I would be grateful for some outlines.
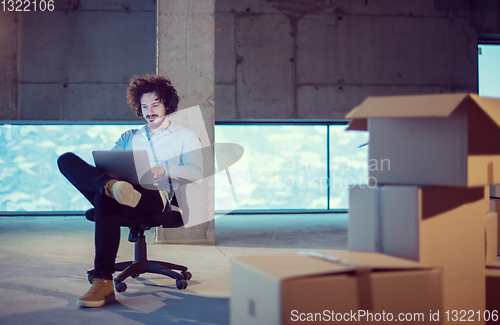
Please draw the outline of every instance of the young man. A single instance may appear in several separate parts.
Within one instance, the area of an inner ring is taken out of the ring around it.
[[[203,173],[200,141],[193,131],[173,123],[167,117],[178,109],[179,96],[169,80],[159,76],[133,77],[127,91],[128,102],[137,115],[145,120],[146,124],[142,128],[129,130],[122,134],[112,150],[147,150],[154,179],[154,186],[143,186],[114,179],[100,169],[88,164],[73,153],[65,153],[58,158],[58,165],[61,172],[90,202],[94,206],[95,226],[95,252],[94,271],[91,289],[76,302],[79,307],[100,307],[115,300],[113,280],[114,266],[120,240],[120,218],[135,219],[145,215],[162,212],[170,208],[170,202],[180,180],[194,182],[202,179]]]

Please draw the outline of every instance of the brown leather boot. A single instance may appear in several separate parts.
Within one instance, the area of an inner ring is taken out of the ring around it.
[[[134,188],[130,183],[123,181],[113,180],[109,180],[106,184],[104,188],[104,193],[109,197],[115,199],[118,203],[132,207],[136,207],[139,202],[141,198],[142,194],[136,190]]]
[[[92,286],[89,291],[80,298],[76,303],[78,307],[100,307],[115,301],[114,285],[112,280],[108,280],[99,278],[94,278],[92,281]]]

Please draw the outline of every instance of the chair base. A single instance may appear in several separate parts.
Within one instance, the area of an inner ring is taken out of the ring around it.
[[[124,292],[127,287],[123,282],[129,277],[135,278],[144,273],[152,273],[164,275],[176,280],[176,285],[179,290],[185,289],[187,286],[187,280],[191,279],[191,274],[186,266],[160,261],[149,261],[147,258],[146,243],[143,232],[142,230],[135,245],[135,260],[123,262],[115,263],[115,271],[123,271],[114,278],[115,288],[118,292]],[[90,282],[92,281],[93,273],[94,269],[86,271]]]
[[[117,263],[115,265],[115,271],[123,271],[113,280],[116,282],[122,282],[129,277],[135,278],[144,273],[152,273],[165,275],[170,277],[176,280],[180,280],[185,279],[183,273],[187,272],[187,267],[166,262],[158,261],[151,261],[147,260],[144,262],[137,262],[129,261]],[[181,273],[173,271],[175,270],[181,271]]]

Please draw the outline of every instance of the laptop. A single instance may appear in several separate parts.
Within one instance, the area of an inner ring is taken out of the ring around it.
[[[97,167],[103,170],[112,177],[119,180],[126,181],[132,184],[154,184],[154,178],[151,172],[150,173],[151,168],[147,152],[146,150],[105,150],[103,151],[93,151],[92,153],[96,167]]]

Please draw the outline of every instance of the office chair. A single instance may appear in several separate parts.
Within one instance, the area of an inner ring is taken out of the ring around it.
[[[175,211],[167,211],[154,215],[149,215],[133,220],[122,220],[119,226],[128,227],[130,230],[128,241],[135,242],[135,256],[133,261],[115,263],[115,271],[122,271],[114,280],[116,292],[123,292],[128,288],[124,281],[129,277],[135,278],[144,273],[152,273],[166,275],[176,280],[176,287],[180,290],[185,289],[188,284],[187,280],[191,279],[192,275],[186,266],[159,261],[151,261],[147,259],[147,247],[144,232],[154,227],[162,226],[166,228],[176,228],[184,226],[184,224],[181,212]],[[177,191],[172,200],[172,206],[178,207],[176,196],[178,193],[182,204],[182,195],[185,189]],[[85,212],[86,218],[91,221],[95,221],[94,209],[92,208]],[[87,271],[89,282],[92,282],[94,268]],[[189,212],[183,209],[184,214]],[[187,204],[185,209],[188,209]]]

